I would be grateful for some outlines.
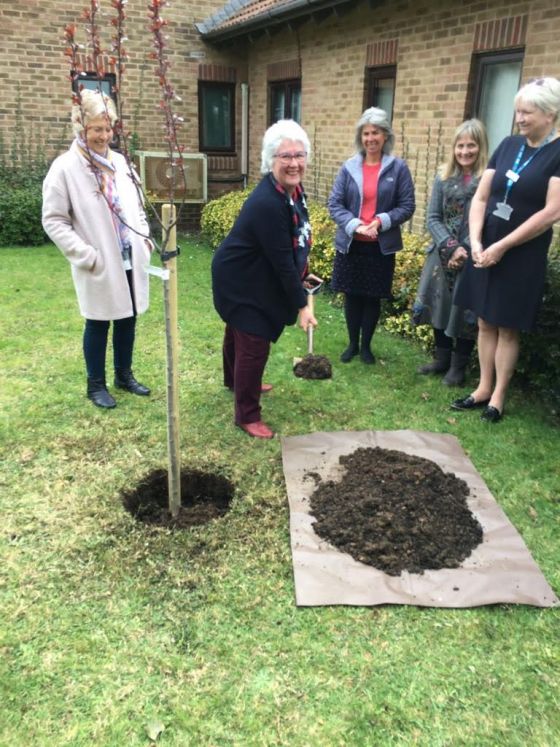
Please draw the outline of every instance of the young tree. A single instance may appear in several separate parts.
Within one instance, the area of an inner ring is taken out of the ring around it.
[[[159,107],[163,120],[163,139],[167,155],[169,179],[167,201],[160,217],[156,208],[145,192],[136,174],[129,145],[131,135],[125,124],[125,100],[122,83],[125,73],[128,54],[124,45],[127,38],[125,29],[127,0],[109,0],[115,14],[110,19],[111,33],[111,50],[107,57],[117,73],[113,91],[116,95],[118,119],[114,127],[120,148],[128,163],[131,178],[152,218],[159,226],[161,238],[149,236],[160,256],[164,269],[159,273],[163,281],[166,337],[167,369],[168,490],[170,514],[175,518],[178,514],[181,504],[178,385],[177,256],[176,230],[184,199],[177,210],[176,195],[179,190],[186,193],[186,178],[183,155],[184,147],[179,142],[179,131],[184,120],[175,111],[174,107],[179,101],[169,77],[168,38],[165,33],[168,25],[162,14],[168,0],[148,0],[148,27],[153,46],[148,58],[153,62],[160,93]],[[68,24],[64,31],[66,45],[65,50],[71,69],[70,75],[74,89],[73,102],[81,107],[81,93],[84,87],[80,80],[85,73],[81,61],[83,48],[92,61],[99,89],[106,75],[103,63],[105,52],[101,44],[100,21],[100,0],[90,0],[90,4],[82,13],[87,43],[84,47],[76,40],[77,24]],[[92,169],[98,180],[100,194],[104,196],[99,173]]]

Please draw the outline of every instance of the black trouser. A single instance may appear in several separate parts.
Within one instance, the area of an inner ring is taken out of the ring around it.
[[[86,319],[83,338],[83,349],[88,378],[93,379],[105,379],[106,352],[110,322],[103,320],[96,320]],[[113,332],[112,337],[114,366],[115,370],[124,370],[131,369],[135,335],[136,315],[122,319],[113,321]]]
[[[367,296],[346,293],[344,309],[349,338],[350,346],[357,350],[360,345],[360,331],[361,333],[361,350],[369,349],[371,341],[379,319],[381,307],[381,299]]]
[[[454,349],[456,353],[467,355],[471,354],[475,344],[475,340],[459,337],[455,338],[455,346],[453,343],[453,338],[447,336],[443,330],[433,328],[435,344],[437,348],[447,349],[449,350]]]

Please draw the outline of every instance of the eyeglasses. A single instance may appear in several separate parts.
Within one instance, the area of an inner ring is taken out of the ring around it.
[[[545,78],[541,77],[542,78],[533,78],[528,81],[528,83],[533,84],[540,86],[544,85],[545,83]]]
[[[287,153],[287,152],[275,154],[274,158],[278,159],[282,164],[290,164],[294,158],[298,163],[304,163],[307,157],[307,153],[301,151],[299,152],[291,153]]]

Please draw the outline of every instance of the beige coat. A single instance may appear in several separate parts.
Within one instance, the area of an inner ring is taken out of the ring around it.
[[[81,315],[94,320],[113,320],[133,316],[133,309],[128,284],[111,212],[99,189],[98,183],[87,162],[74,143],[67,152],[58,157],[52,164],[43,184],[43,207],[42,220],[45,231],[70,262],[73,280]],[[144,239],[150,232],[136,188],[133,183],[124,156],[113,152],[113,162],[116,168],[116,187],[127,224],[143,235],[131,231],[133,287],[137,312],[142,313],[149,307],[149,279],[144,267],[149,261],[150,251]]]

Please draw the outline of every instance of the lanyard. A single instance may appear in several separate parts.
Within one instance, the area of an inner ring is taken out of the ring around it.
[[[520,162],[526,147],[525,143],[522,144],[517,154],[516,158],[512,167],[506,174],[508,177],[505,194],[503,202],[507,203],[509,194],[513,186],[518,180],[521,173],[530,163],[542,148],[550,142],[556,136],[556,131],[554,128],[533,154],[520,166]]]

